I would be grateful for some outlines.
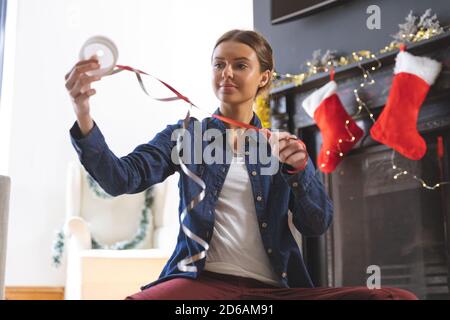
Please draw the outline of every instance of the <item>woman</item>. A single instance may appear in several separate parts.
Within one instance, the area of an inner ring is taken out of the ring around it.
[[[366,288],[314,288],[291,230],[295,228],[305,236],[318,236],[324,233],[332,222],[333,206],[316,174],[312,161],[306,161],[304,145],[287,132],[274,132],[270,136],[268,149],[281,167],[269,174],[262,172],[268,167],[258,161],[251,161],[252,155],[261,153],[261,135],[251,139],[236,126],[212,117],[199,121],[191,117],[186,129],[193,134],[195,124],[201,126],[202,132],[213,129],[225,136],[225,148],[231,145],[232,153],[231,161],[220,163],[186,163],[188,169],[206,183],[205,197],[187,213],[184,222],[194,234],[205,242],[195,241],[181,229],[174,252],[157,280],[141,288],[141,292],[131,295],[127,299],[242,299],[246,298],[299,299],[414,299],[414,295],[398,289],[370,290]],[[77,120],[70,131],[73,144],[84,167],[108,193],[115,196],[126,193],[136,193],[164,180],[173,173],[180,172],[180,214],[203,189],[170,157],[177,144],[172,134],[183,126],[183,121],[170,125],[147,144],[140,145],[128,155],[119,159],[110,151],[99,128],[90,116],[89,98],[96,93],[89,85],[101,77],[88,77],[85,72],[99,67],[94,59],[78,62],[66,76],[66,87],[72,99]],[[253,109],[255,97],[270,88],[274,66],[271,47],[261,35],[252,31],[232,30],[219,37],[211,58],[213,91],[221,103],[215,114],[261,128],[261,124]],[[194,256],[193,264],[186,260]],[[202,141],[203,150],[209,145]],[[206,252],[206,257],[199,256],[202,252]]]

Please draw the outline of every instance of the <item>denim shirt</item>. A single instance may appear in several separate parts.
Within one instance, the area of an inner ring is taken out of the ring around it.
[[[257,151],[252,149],[253,145],[246,138],[245,149],[245,160],[252,188],[257,218],[263,244],[274,272],[279,275],[281,287],[313,287],[299,248],[290,230],[288,222],[288,211],[292,212],[292,223],[303,236],[318,236],[325,233],[331,223],[333,214],[333,206],[320,180],[316,176],[315,166],[310,159],[304,170],[294,174],[287,173],[287,169],[293,170],[289,165],[279,163],[279,170],[273,175],[260,175],[263,165],[257,161],[249,162],[249,153]],[[174,124],[168,126],[147,143],[137,146],[130,154],[119,158],[109,149],[99,128],[95,123],[93,128],[84,138],[76,122],[70,130],[71,140],[81,162],[84,167],[107,193],[113,196],[142,192],[151,186],[162,181],[176,172],[180,172],[179,185],[180,202],[179,215],[189,202],[202,191],[201,187],[181,171],[180,165],[171,161],[171,152],[177,145],[172,136],[173,131],[182,127],[183,119]],[[214,222],[214,209],[227,174],[230,164],[192,164],[187,167],[206,183],[205,198],[187,214],[184,222],[191,231],[209,243],[212,237]],[[206,258],[195,262],[198,272],[181,272],[176,265],[181,260],[201,252],[204,248],[196,242],[187,237],[180,228],[176,246],[173,253],[160,274],[159,279],[141,287],[141,291],[168,279],[179,277],[196,279],[203,270]],[[214,128],[225,134],[226,127],[222,121],[209,116],[201,121],[194,118],[190,119],[188,131],[193,131],[194,123],[201,124],[202,130]],[[250,123],[261,129],[261,122],[255,113]],[[202,149],[208,145],[208,141],[202,141]],[[214,113],[221,114],[218,108]]]

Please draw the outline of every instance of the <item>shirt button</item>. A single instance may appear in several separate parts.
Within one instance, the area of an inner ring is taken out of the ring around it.
[[[292,185],[294,187],[298,187],[298,183],[297,182],[293,182]]]
[[[222,170],[222,172],[225,172],[226,171],[226,167],[223,167]]]
[[[268,248],[267,251],[270,255],[272,253],[272,249],[270,248]]]
[[[257,175],[257,172],[256,171],[252,171],[252,175],[255,176]]]
[[[218,192],[217,190],[214,190],[213,194],[216,196],[217,196]]]
[[[257,196],[256,200],[257,198],[257,201],[261,201],[262,199],[262,197],[261,196]]]
[[[281,274],[282,278],[286,278],[287,277],[287,273],[285,272],[284,272]]]
[[[267,226],[267,223],[263,222],[261,226],[264,228],[268,227]]]
[[[249,151],[245,151],[245,155],[249,155]]]

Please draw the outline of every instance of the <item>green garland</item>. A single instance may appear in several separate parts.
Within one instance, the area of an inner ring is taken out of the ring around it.
[[[60,266],[64,249],[64,243],[65,237],[63,229],[62,229],[56,232],[56,236],[53,245],[53,249],[52,260],[53,264],[56,268]]]
[[[103,190],[90,174],[86,174],[88,175],[86,176],[88,184],[90,188],[95,194],[97,196],[100,198],[105,199],[110,199],[114,197],[110,195]]]
[[[138,229],[133,238],[129,240],[120,241],[110,245],[105,245],[101,244],[91,235],[91,244],[93,249],[125,250],[137,247],[146,237],[148,232],[149,216],[154,198],[152,186],[145,191],[145,201]],[[52,261],[54,266],[58,268],[61,264],[65,241],[65,235],[62,227],[61,230],[57,231],[53,245],[53,250]],[[93,177],[87,174],[88,185],[95,195],[103,199],[110,199],[114,197],[104,191],[94,179]]]

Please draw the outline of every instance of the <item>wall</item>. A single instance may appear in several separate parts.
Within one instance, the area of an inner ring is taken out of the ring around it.
[[[229,0],[225,6],[221,1],[193,1],[171,0],[158,1],[130,0],[124,1],[88,0],[43,0],[39,1],[21,0],[17,2],[16,15],[8,18],[14,22],[7,31],[7,44],[15,54],[5,56],[4,82],[8,90],[2,93],[3,101],[1,119],[10,129],[4,133],[10,137],[0,143],[1,173],[11,175],[12,183],[6,276],[6,286],[60,286],[64,284],[65,275],[64,268],[54,269],[51,265],[51,249],[54,233],[64,222],[65,176],[68,162],[78,159],[70,143],[69,130],[75,119],[69,97],[64,86],[64,76],[76,61],[81,46],[88,37],[98,34],[106,35],[114,40],[119,49],[119,63],[131,65],[144,70],[169,82],[199,105],[212,112],[219,106],[210,86],[210,54],[215,41],[221,34],[232,28],[253,28],[252,2],[248,0]],[[122,73],[96,83],[97,95],[91,99],[92,114],[102,130],[111,149],[119,156],[127,155],[137,145],[148,141],[168,124],[184,117],[187,107],[183,102],[161,103],[146,98],[132,74]]]

